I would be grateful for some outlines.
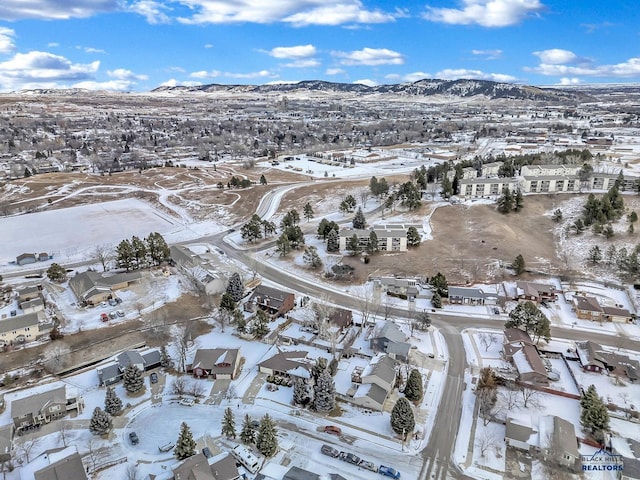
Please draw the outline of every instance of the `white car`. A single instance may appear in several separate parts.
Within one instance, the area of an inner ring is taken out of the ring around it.
[[[180,406],[181,405],[188,406],[190,407],[194,405],[194,401],[195,400],[191,399],[184,398],[179,401]]]

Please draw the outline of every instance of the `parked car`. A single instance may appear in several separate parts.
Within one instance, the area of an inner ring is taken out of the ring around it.
[[[328,445],[324,444],[321,448],[321,452],[322,454],[336,458],[339,457],[340,453],[338,450]]]
[[[108,303],[110,306],[114,306],[118,304],[117,303],[115,299],[111,298],[109,300],[108,298]]]
[[[158,377],[157,373],[154,372],[150,374],[150,380],[151,384],[154,384],[158,382]]]
[[[11,317],[15,317],[17,315],[17,311],[15,310],[11,310],[10,315]]]
[[[361,461],[360,457],[352,453],[342,452],[340,452],[340,459],[348,463],[350,463],[354,465],[358,465]]]
[[[213,455],[209,447],[204,447],[202,450],[203,455],[208,459],[212,457]]]
[[[115,297],[114,299],[116,303],[116,304],[120,304],[122,303],[122,299],[118,297]]]
[[[194,401],[195,400],[191,399],[184,398],[179,401],[180,406],[181,405],[188,406],[190,407],[194,405]]]
[[[359,467],[375,472],[379,471],[378,470],[378,466],[376,465],[372,462],[364,460],[360,460]]]
[[[100,316],[102,322],[108,322],[109,320],[109,316],[105,313],[101,313]]]
[[[399,472],[393,468],[388,466],[380,465],[378,472],[379,473],[383,475],[394,479],[398,479],[401,477]]]
[[[160,452],[167,452],[173,449],[175,445],[174,442],[169,442],[165,444],[158,447]]]
[[[331,425],[328,425],[324,427],[324,432],[327,433],[337,435],[341,435],[341,430],[339,427]]]
[[[111,311],[110,313],[109,311],[109,317],[112,319],[116,319],[117,317],[117,313],[115,311]]]
[[[125,312],[122,310],[117,310],[116,313],[118,317],[123,317],[125,316]]]
[[[139,442],[139,438],[136,433],[137,432],[130,432],[129,434],[129,438],[132,445],[137,445]]]

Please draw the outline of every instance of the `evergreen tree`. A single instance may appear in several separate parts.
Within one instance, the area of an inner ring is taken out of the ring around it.
[[[375,253],[379,251],[378,240],[377,234],[372,230],[369,235],[369,237],[367,245],[367,253],[371,254]]]
[[[262,174],[259,181],[261,185],[267,185],[267,181],[265,176],[263,175],[265,174]]]
[[[553,213],[552,218],[552,220],[558,223],[562,220],[563,216],[562,212],[560,209],[556,209]]]
[[[144,383],[140,369],[134,364],[129,364],[125,369],[123,373],[123,382],[125,389],[129,394],[133,394],[140,391],[144,387]]]
[[[226,291],[231,297],[233,301],[237,303],[243,298],[244,294],[244,285],[241,277],[238,272],[234,272],[229,279]]]
[[[170,257],[170,250],[165,240],[162,235],[156,232],[152,232],[145,240],[150,261],[155,265],[159,265]]]
[[[330,230],[327,236],[327,252],[338,252],[339,250],[339,235],[337,231],[335,230]]]
[[[26,168],[25,166],[24,174],[24,178],[28,178],[28,177],[32,176],[32,174],[27,166]]]
[[[147,247],[144,241],[137,236],[133,236],[131,242],[132,249],[133,255],[135,262],[135,267],[139,269],[145,266],[146,262],[147,254]]]
[[[416,227],[412,226],[408,228],[407,233],[407,245],[410,247],[414,247],[420,245],[421,241],[421,239]]]
[[[282,235],[286,236],[289,243],[291,249],[297,249],[301,246],[305,244],[304,233],[298,224],[294,226],[285,227]]]
[[[350,255],[356,255],[361,250],[358,237],[355,233],[352,236],[347,239],[346,246],[347,250],[352,254]]]
[[[174,453],[178,460],[183,460],[192,456],[196,453],[196,442],[193,438],[192,432],[186,422],[182,422],[181,424],[179,436],[176,442]]]
[[[358,209],[353,219],[352,224],[354,229],[365,229],[366,227],[366,220],[363,212],[362,211],[361,207],[358,207]]]
[[[550,324],[549,320],[539,308],[532,301],[526,301],[517,305],[509,314],[509,319],[505,324],[505,328],[519,328],[524,330],[531,335],[538,338],[543,338],[548,342],[550,339]]]
[[[121,399],[117,395],[114,387],[107,387],[105,398],[105,411],[109,414],[113,416],[117,415],[118,413],[122,411],[123,405]]]
[[[315,246],[310,246],[305,249],[303,256],[303,262],[311,267],[311,268],[316,269],[322,266],[323,264],[322,260],[319,255]]]
[[[134,267],[135,257],[132,245],[129,240],[125,239],[120,242],[116,248],[116,259],[117,263],[120,268],[124,268],[128,271]]]
[[[418,402],[422,399],[423,395],[423,386],[422,377],[420,373],[417,369],[413,369],[410,373],[408,378],[406,384],[404,391],[405,397],[410,401],[414,402]]]
[[[440,271],[434,276],[429,279],[429,284],[435,292],[437,292],[440,297],[448,297],[448,286],[446,278]]]
[[[433,293],[431,301],[433,307],[436,308],[442,308],[442,297],[436,292]]]
[[[581,422],[585,427],[590,429],[592,434],[596,435],[598,439],[603,439],[603,433],[609,430],[609,416],[607,407],[603,401],[598,395],[592,384],[581,399],[580,404],[582,409],[580,418]]]
[[[262,226],[264,237],[268,237],[276,233],[277,229],[276,225],[274,222],[267,220],[262,220],[260,223],[261,227]]]
[[[523,209],[523,195],[519,187],[516,191],[514,198],[514,209],[517,213],[518,212]]]
[[[313,219],[314,213],[313,208],[309,202],[308,202],[304,205],[303,210],[303,215],[309,222],[312,217]]]
[[[232,409],[229,407],[227,407],[224,412],[222,424],[221,434],[226,437],[235,439],[236,435],[235,428],[235,421]]]
[[[235,327],[238,333],[246,333],[247,322],[242,311],[236,308],[232,315],[232,323]]]
[[[391,421],[391,426],[394,432],[399,435],[403,435],[405,439],[412,434],[415,427],[415,420],[413,411],[409,402],[405,397],[400,397],[392,409],[390,423]]]
[[[291,244],[288,237],[286,233],[282,233],[278,239],[276,243],[276,251],[282,256],[286,256],[291,250]]]
[[[585,227],[582,220],[581,219],[577,219],[573,224],[572,227],[577,235],[581,234],[584,231]]]
[[[246,414],[243,422],[242,429],[240,435],[240,439],[242,443],[247,444],[251,444],[255,443],[256,439],[256,431],[253,425],[252,419],[250,415]]]
[[[514,201],[515,203],[514,197],[511,191],[508,187],[503,187],[502,195],[498,198],[497,203],[499,212],[505,214],[510,213],[514,208]]]
[[[64,282],[67,277],[67,273],[65,268],[56,263],[52,263],[50,267],[47,270],[46,274],[50,281],[58,283]]]
[[[252,324],[252,332],[256,338],[262,338],[269,333],[268,322],[268,318],[265,312],[259,309],[253,317]]]
[[[350,194],[345,197],[344,201],[346,204],[348,208],[348,212],[350,212],[356,207],[357,203],[354,197]]]
[[[263,225],[261,220],[258,215],[254,214],[251,219],[251,220],[241,227],[241,235],[242,239],[248,242],[254,242],[254,241],[262,238],[262,229]]]
[[[326,369],[321,371],[316,379],[316,382],[314,386],[314,409],[319,412],[330,412],[335,406],[335,383],[328,370]]]
[[[110,416],[104,411],[99,407],[95,407],[90,421],[89,430],[92,434],[97,435],[106,435],[112,428],[112,421]]]
[[[237,303],[234,299],[232,295],[228,291],[223,293],[221,297],[219,308],[226,312],[231,313],[237,308]]]
[[[314,380],[317,380],[320,374],[328,368],[327,359],[323,357],[318,357],[315,364],[311,367],[311,375]]]
[[[293,387],[293,402],[298,405],[307,405],[311,400],[310,396],[310,392],[309,385],[305,379],[295,379]]]
[[[516,275],[520,275],[524,273],[525,271],[525,261],[522,255],[520,253],[515,259],[511,266],[513,269]]]
[[[338,361],[335,357],[330,360],[328,367],[328,371],[333,378],[337,374],[339,363]]]
[[[594,245],[589,251],[587,256],[587,260],[592,264],[594,265],[598,263],[602,260],[602,253],[599,247],[600,246]]]
[[[266,458],[271,457],[275,455],[279,448],[275,424],[269,415],[265,414],[260,421],[260,425],[256,441],[256,447]]]
[[[441,184],[441,196],[446,200],[448,200],[453,194],[453,187],[451,182],[448,177],[445,176],[442,181]]]

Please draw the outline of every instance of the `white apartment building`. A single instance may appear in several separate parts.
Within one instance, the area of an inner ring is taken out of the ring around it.
[[[518,183],[515,178],[497,177],[495,178],[487,178],[465,179],[460,180],[460,190],[459,195],[466,199],[473,198],[486,198],[495,197],[501,195],[505,187],[513,192],[517,189]]]

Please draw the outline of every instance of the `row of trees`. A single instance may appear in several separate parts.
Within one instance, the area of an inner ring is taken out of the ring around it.
[[[254,420],[247,414],[244,418],[240,435],[241,442],[248,445],[254,444],[260,453],[267,457],[273,457],[278,450],[279,446],[277,436],[277,431],[273,420],[267,413],[262,417],[257,428],[254,425]],[[226,437],[234,440],[237,436],[234,415],[231,407],[226,407],[222,421],[221,434]]]
[[[128,270],[137,269],[152,265],[158,265],[170,258],[170,250],[165,240],[162,235],[156,232],[151,232],[148,237],[141,239],[134,235],[131,240],[126,239],[121,241],[116,248],[116,261],[119,267]],[[108,264],[110,256],[108,251],[100,255],[99,259],[102,263],[105,270]]]
[[[524,203],[523,194],[519,188],[513,193],[508,187],[504,187],[501,195],[497,201],[497,208],[500,213],[507,214],[513,212],[518,212],[522,210]]]

